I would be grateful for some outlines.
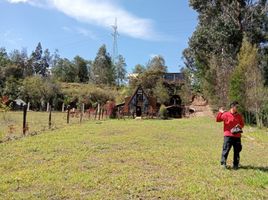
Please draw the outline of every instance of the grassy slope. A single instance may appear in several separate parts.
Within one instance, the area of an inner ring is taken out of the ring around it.
[[[0,112],[0,141],[8,136],[20,136],[22,135],[23,113],[20,111],[16,112],[8,112],[6,113]],[[29,111],[31,112],[27,112],[27,122],[29,130],[28,129],[27,134],[35,132],[42,132],[49,129],[48,123],[49,113],[47,112],[35,112]],[[67,122],[67,113],[65,112],[52,112],[52,126],[50,126],[54,129],[62,128],[66,126]],[[70,124],[77,124],[80,122],[79,119],[79,115],[75,116],[70,116]],[[86,114],[83,118],[84,121],[88,120],[88,116]],[[9,125],[10,126],[14,127],[12,133],[10,133]]]
[[[241,156],[241,164],[246,167],[237,171],[229,170],[222,170],[219,165],[222,142],[221,125],[214,123],[214,119],[202,118],[190,119],[163,121],[152,120],[138,121],[132,120],[120,121],[114,120],[98,123],[93,121],[80,125],[75,125],[62,129],[17,141],[0,145],[1,156],[0,161],[0,199],[131,199],[264,199],[268,199],[268,133],[261,132],[257,133],[252,130],[248,130],[247,136],[243,138],[243,150]],[[229,160],[230,165],[232,158],[232,151]]]

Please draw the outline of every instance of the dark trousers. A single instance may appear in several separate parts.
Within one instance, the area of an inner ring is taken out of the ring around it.
[[[238,166],[239,165],[240,155],[239,155],[242,149],[241,140],[241,138],[237,138],[233,137],[224,136],[224,140],[222,153],[221,164],[226,164],[226,163],[230,149],[233,147],[234,154],[233,159],[233,164],[234,166]]]

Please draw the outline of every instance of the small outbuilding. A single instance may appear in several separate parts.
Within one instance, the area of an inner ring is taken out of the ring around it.
[[[138,86],[132,96],[128,97],[125,98],[125,101],[123,109],[123,114],[126,115],[130,115],[138,117],[145,115],[149,116],[150,115],[155,115],[157,112],[157,99],[153,97],[151,97],[146,94],[141,86]]]

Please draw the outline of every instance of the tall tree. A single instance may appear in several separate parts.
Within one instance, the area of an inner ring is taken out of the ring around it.
[[[3,89],[5,85],[5,78],[6,80],[5,73],[5,69],[7,65],[10,61],[9,60],[8,55],[5,48],[0,48],[0,95],[1,97],[3,93]]]
[[[32,66],[33,69],[35,74],[41,74],[44,70],[42,69],[43,65],[42,60],[42,56],[43,52],[42,47],[40,42],[39,42],[35,50],[36,51],[33,51],[30,58]]]
[[[115,69],[112,63],[111,56],[107,53],[106,46],[104,45],[102,45],[99,49],[96,57],[92,65],[91,74],[91,76],[96,84],[103,84],[110,85],[114,85],[115,83],[116,74]]]
[[[268,38],[267,35],[267,0],[261,0],[252,1],[246,0],[229,0],[231,1],[213,0],[204,1],[196,0],[189,0],[190,4],[194,10],[198,11],[198,16],[199,22],[194,33],[190,39],[188,48],[184,50],[184,56],[186,65],[195,75],[201,88],[203,93],[210,93],[210,91],[215,91],[217,95],[212,95],[215,104],[226,104],[229,99],[221,97],[226,97],[229,89],[227,84],[221,84],[229,81],[229,77],[228,74],[231,74],[237,64],[237,55],[240,49],[244,35],[249,38],[249,41],[259,46],[262,43],[266,43]],[[225,77],[224,81],[220,81],[221,77]]]
[[[135,65],[135,66],[133,70],[133,74],[134,73],[140,74],[146,71],[146,67],[140,64],[139,64]]]
[[[8,54],[7,53],[5,48],[3,47],[1,47],[0,50],[0,68],[2,68],[6,66],[9,62]]]
[[[255,114],[255,118],[258,126],[261,127],[262,125],[262,118],[261,114],[266,102],[267,102],[268,98],[267,90],[264,86],[264,81],[263,72],[259,60],[258,49],[256,45],[252,45],[247,39],[244,39],[242,45],[241,49],[238,56],[238,64],[233,73],[232,78],[230,84],[230,96],[232,99],[239,100],[243,110],[241,111],[248,111]]]
[[[246,98],[246,105],[249,111],[250,111],[255,114],[256,122],[258,127],[263,127],[262,110],[263,110],[265,105],[268,100],[268,97],[267,88],[264,87],[264,81],[263,72],[259,63],[259,59],[258,50],[255,45],[251,45],[250,43],[245,40],[242,47],[240,54],[239,63],[241,65],[245,68],[245,76],[246,94],[245,92]]]
[[[14,73],[13,76],[18,79],[22,79],[22,78],[26,77],[27,73],[26,75],[27,67],[28,57],[26,49],[22,49],[21,51],[17,50],[12,51],[9,56],[12,63],[11,68],[14,67],[12,68],[14,69],[9,71],[14,71]],[[15,72],[14,70],[16,69],[16,71]]]
[[[76,66],[75,66],[73,62],[72,62],[66,58],[62,59],[63,58],[60,58],[57,63],[52,69],[52,75],[57,79],[60,81],[67,82],[79,82],[78,74],[78,70]]]
[[[83,57],[77,56],[74,59],[74,63],[78,70],[78,74],[79,82],[84,83],[89,81],[89,78],[88,65],[87,61],[82,58]]]
[[[45,49],[44,54],[41,59],[42,59],[41,64],[42,67],[41,68],[40,74],[44,77],[49,75],[49,71],[48,71],[50,66],[52,65],[52,58],[53,58],[51,54],[50,53],[49,49]]]
[[[158,56],[154,56],[151,60],[149,60],[148,66],[147,66],[149,70],[152,70],[162,72],[164,73],[167,72],[167,66],[165,65],[165,61],[163,57],[159,55]]]
[[[123,84],[123,83],[126,79],[126,72],[127,74],[126,68],[127,64],[126,66],[125,58],[121,55],[119,55],[118,58],[118,60],[115,65],[116,69],[116,73],[117,85],[119,86]]]

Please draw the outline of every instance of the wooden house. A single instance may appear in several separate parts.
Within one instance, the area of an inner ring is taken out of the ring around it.
[[[145,115],[153,115],[157,113],[157,102],[156,98],[148,96],[144,91],[140,85],[135,91],[132,96],[128,97],[125,98],[125,103],[121,106],[123,106],[123,114],[126,115],[130,115],[138,117]]]

